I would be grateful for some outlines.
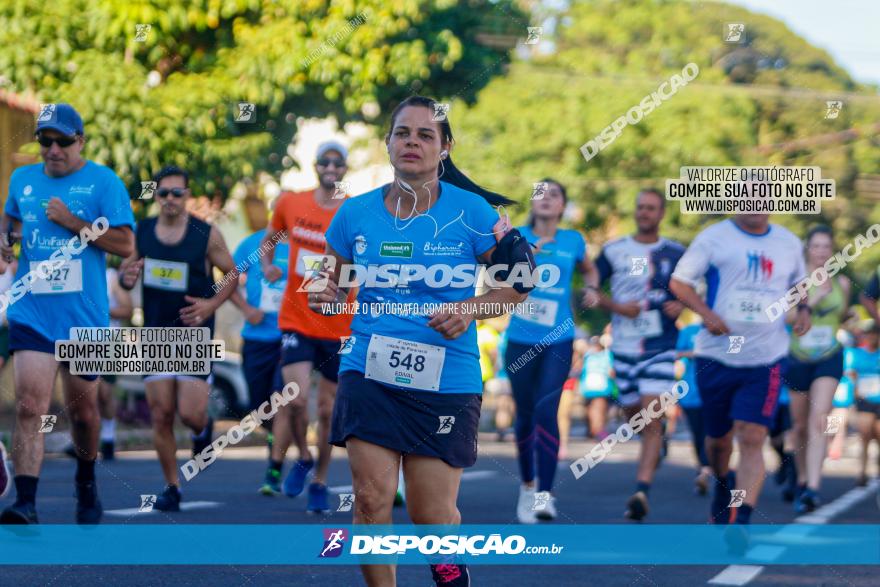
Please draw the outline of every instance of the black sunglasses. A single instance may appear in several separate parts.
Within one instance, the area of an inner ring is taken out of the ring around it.
[[[338,168],[345,167],[347,162],[343,159],[320,158],[316,162],[318,166],[326,167],[332,164]]]
[[[177,198],[180,198],[186,195],[186,188],[161,188],[156,191],[156,195],[160,197],[167,197],[169,194]]]
[[[76,136],[70,137],[67,136],[51,137],[43,135],[38,135],[37,140],[42,147],[49,148],[56,142],[60,147],[65,148],[70,146],[76,142],[77,138]]]

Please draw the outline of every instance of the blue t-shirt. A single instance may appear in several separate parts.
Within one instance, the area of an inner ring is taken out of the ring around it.
[[[586,254],[586,246],[583,238],[576,230],[558,229],[553,241],[544,244],[539,252],[535,253],[535,260],[540,272],[545,265],[555,265],[559,270],[559,281],[553,286],[537,288],[532,291],[524,304],[534,304],[530,307],[533,311],[513,314],[508,328],[510,341],[521,344],[534,344],[549,334],[558,326],[572,319],[571,284],[575,266],[583,260]],[[530,244],[535,245],[539,239],[528,225],[517,228]],[[556,341],[563,342],[574,339],[575,329],[573,325],[562,330]]]
[[[341,355],[340,372],[356,371],[393,388],[414,389],[444,393],[482,393],[482,385],[476,325],[473,321],[466,332],[453,340],[447,340],[437,331],[427,326],[430,318],[391,304],[434,304],[458,302],[473,297],[479,268],[478,256],[490,250],[497,242],[491,230],[500,217],[482,197],[441,181],[441,195],[425,214],[406,219],[396,218],[386,209],[383,196],[387,186],[346,201],[335,215],[326,234],[327,242],[339,255],[375,276],[359,286],[357,298],[360,307],[351,324],[353,342],[350,352]],[[401,284],[396,278],[402,274],[413,275],[420,267],[427,269],[426,278],[412,278]],[[449,280],[449,267],[458,275]],[[456,283],[470,285],[457,288]]]
[[[243,240],[236,249],[233,257],[237,268],[246,275],[245,296],[248,304],[258,308],[264,312],[264,318],[259,324],[254,325],[245,320],[241,335],[243,339],[269,342],[281,339],[281,332],[278,326],[278,314],[287,282],[289,251],[287,242],[278,242],[274,248],[273,264],[282,270],[282,277],[272,284],[264,279],[259,256],[259,250],[266,231],[257,231]]]
[[[696,408],[701,406],[701,401],[696,381],[695,364],[693,358],[682,358],[681,360],[685,367],[685,369],[682,379],[688,386],[688,393],[679,399],[678,403],[683,408]],[[693,351],[696,337],[703,325],[702,324],[692,324],[679,331],[676,347],[677,351]]]
[[[846,375],[847,365],[852,364],[852,359],[854,348],[850,346],[843,346],[844,374],[841,378],[838,385],[833,398],[833,407],[849,407],[854,402],[855,387],[852,379]]]
[[[844,354],[844,371],[855,371],[857,378],[854,392],[857,397],[873,403],[880,403],[880,351],[870,352],[862,348],[851,348],[849,353]]]
[[[506,328],[500,335],[497,346],[497,354],[498,358],[495,378],[500,379],[509,379],[508,373],[506,367],[507,332]]]
[[[20,279],[42,261],[48,260],[55,251],[64,249],[71,238],[78,235],[49,220],[46,215],[47,202],[53,197],[59,197],[74,215],[91,224],[100,217],[106,218],[110,228],[126,226],[134,228],[134,220],[129,196],[122,181],[107,167],[88,161],[82,168],[64,177],[54,178],[45,174],[43,163],[20,167],[12,174],[5,213],[22,222],[22,244],[16,279]],[[90,243],[81,253],[73,253],[63,267],[52,272],[47,279],[36,279],[30,291],[8,308],[8,322],[28,326],[51,341],[68,339],[71,327],[106,327],[109,323],[109,307],[105,271],[106,265],[105,252]],[[79,243],[71,249],[79,249]]]

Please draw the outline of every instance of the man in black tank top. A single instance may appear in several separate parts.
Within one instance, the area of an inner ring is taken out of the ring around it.
[[[187,172],[177,167],[166,167],[155,176],[157,201],[160,205],[160,215],[137,223],[135,253],[123,264],[120,282],[126,289],[132,289],[142,274],[142,303],[145,327],[209,327],[213,333],[215,311],[235,290],[237,280],[228,280],[214,293],[213,267],[217,267],[225,274],[234,271],[234,263],[219,229],[190,215],[185,208],[190,195]],[[176,458],[176,443],[173,431],[175,411],[193,433],[193,456],[199,453],[211,443],[213,424],[207,413],[210,376],[187,375],[164,373],[145,376],[146,393],[151,412],[154,442],[167,485],[153,507],[163,511],[178,511],[181,499]]]

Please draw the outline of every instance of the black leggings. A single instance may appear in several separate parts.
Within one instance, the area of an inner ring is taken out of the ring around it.
[[[685,413],[692,436],[692,440],[697,459],[701,467],[709,466],[705,448],[705,431],[703,423],[702,407],[683,408]]]

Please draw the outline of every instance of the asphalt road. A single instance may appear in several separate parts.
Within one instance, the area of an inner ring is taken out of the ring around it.
[[[264,474],[266,451],[261,448],[227,449],[223,457],[184,486],[185,501],[191,508],[176,514],[137,513],[141,495],[161,492],[162,484],[158,464],[148,451],[120,453],[116,461],[98,465],[99,486],[108,524],[350,524],[350,513],[334,512],[321,517],[305,514],[305,496],[267,498],[255,492]],[[470,566],[474,586],[670,586],[724,584],[860,587],[877,584],[876,566],[767,566],[730,569],[723,565],[689,566]],[[208,586],[257,585],[364,586],[356,566],[207,566],[195,564],[182,566],[11,566],[0,568],[0,585],[141,585]],[[577,481],[564,463],[560,467],[555,491],[561,524],[631,524],[622,517],[625,500],[633,489],[638,444],[636,440],[620,446],[600,465]],[[516,524],[515,507],[518,490],[517,470],[512,445],[482,440],[477,464],[465,474],[458,502],[464,524],[498,524],[499,530]],[[686,441],[675,440],[651,491],[651,512],[645,524],[705,524],[708,513],[708,498],[692,494],[693,456]],[[50,457],[44,465],[38,504],[41,523],[68,524],[73,522],[72,480],[75,463],[63,457]],[[844,459],[828,463],[823,495],[828,503],[852,490],[855,467],[853,439]],[[753,524],[789,524],[796,517],[790,504],[781,502],[774,482],[768,479],[758,508],[753,515]],[[880,511],[873,492],[836,515],[829,523],[880,523]],[[427,566],[398,566],[398,586],[433,586]],[[337,451],[328,480],[332,488],[341,493],[351,483],[343,451]],[[574,441],[569,454],[582,455],[591,445]],[[395,523],[409,523],[405,509],[395,509]],[[0,530],[0,545],[14,536]],[[767,454],[771,470],[776,458]],[[219,546],[234,551],[235,543]],[[259,534],[241,540],[260,540]],[[294,541],[283,548],[299,548]],[[143,545],[147,549],[162,545]]]

